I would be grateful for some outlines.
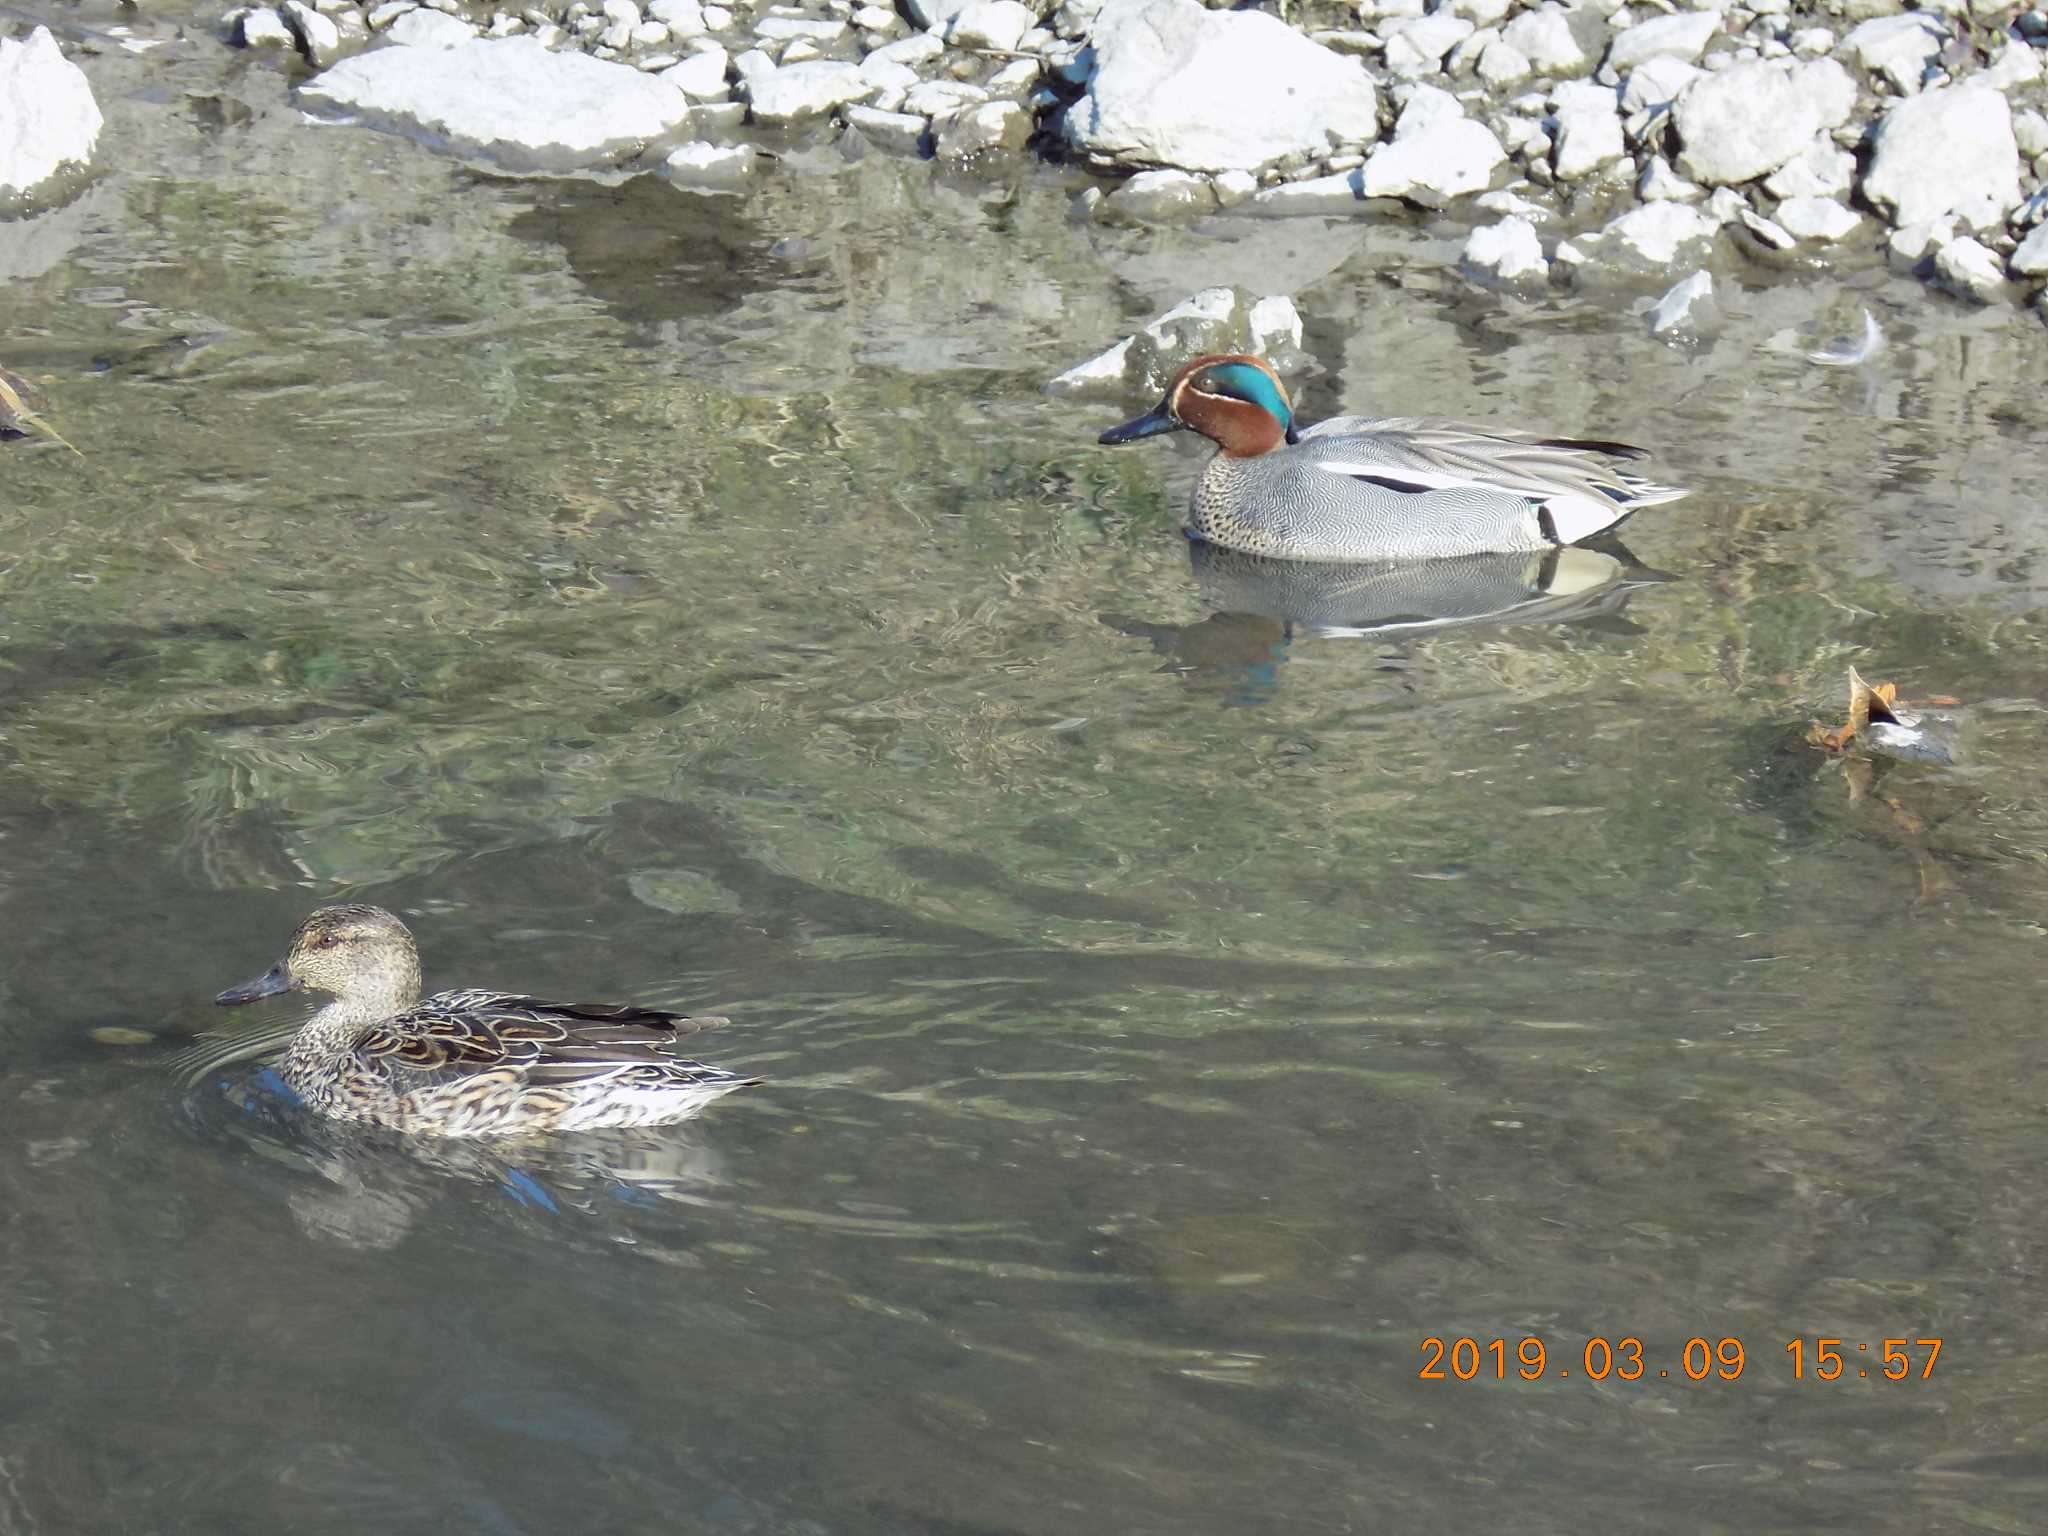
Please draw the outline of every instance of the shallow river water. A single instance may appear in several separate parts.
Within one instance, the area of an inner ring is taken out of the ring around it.
[[[394,139],[298,122],[276,61],[229,56],[195,23],[186,42],[86,60],[109,119],[106,176],[65,211],[0,231],[0,363],[49,380],[50,418],[75,445],[0,448],[0,1531],[1068,1533],[2033,1530],[2048,1490],[2048,1216],[2038,984],[2044,952],[2048,350],[2036,318],[1948,307],[1900,278],[1723,281],[1724,334],[1698,352],[1653,344],[1628,299],[1475,297],[1447,275],[1452,226],[1310,221],[1122,231],[1068,218],[1072,182],[1044,166],[965,178],[875,155],[794,154],[743,200],[481,175]],[[1359,636],[1281,620],[1242,572],[1195,569],[1176,525],[1199,445],[1098,449],[1094,433],[1151,402],[1048,397],[1040,384],[1209,281],[1293,294],[1318,361],[1302,410],[1433,412],[1640,441],[1692,496],[1625,529],[1639,584],[1525,623]],[[770,1079],[682,1128],[514,1146],[440,1145],[310,1122],[253,1063],[186,1081],[177,1046],[236,1019],[207,999],[271,962],[305,909],[346,895],[405,912],[435,985],[491,985],[730,1013],[703,1054]],[[1804,745],[1811,720],[1839,722],[1846,667],[1965,703],[1957,765],[1844,767]],[[1868,309],[1891,345],[1854,369],[1807,359]],[[1907,1380],[1883,1379],[1885,1340],[1907,1339]]]

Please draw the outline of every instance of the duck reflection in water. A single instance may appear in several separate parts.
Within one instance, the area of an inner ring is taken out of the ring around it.
[[[1122,633],[1147,638],[1177,671],[1239,675],[1259,694],[1277,684],[1278,670],[1298,639],[1393,641],[1462,629],[1571,624],[1628,634],[1642,631],[1622,615],[1633,593],[1671,578],[1640,563],[1611,536],[1602,547],[1570,546],[1536,552],[1486,553],[1429,561],[1322,562],[1265,558],[1191,539],[1189,549],[1195,583],[1214,614],[1194,624],[1179,627],[1106,614],[1103,622]]]

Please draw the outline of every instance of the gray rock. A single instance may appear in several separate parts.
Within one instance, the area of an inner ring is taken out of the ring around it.
[[[1339,143],[1371,142],[1379,129],[1373,84],[1359,62],[1322,49],[1272,16],[1258,12],[1209,12],[1193,0],[1109,0],[1097,18],[1093,38],[1095,65],[1084,97],[1065,114],[1065,135],[1077,152],[1101,162],[1212,171],[1260,169],[1292,154],[1323,154]]]
[[[1954,212],[1976,229],[1993,225],[2020,202],[2019,159],[2008,103],[2001,93],[1977,84],[1934,89],[1895,104],[1885,115],[1876,131],[1871,159],[1860,190],[1869,201],[1890,211],[1894,224],[1915,224]]]
[[[2048,223],[2035,226],[2020,243],[2010,258],[2010,270],[2016,275],[2030,277],[2048,276]]]
[[[929,131],[929,121],[921,115],[880,111],[860,104],[846,108],[845,115],[848,123],[870,141],[884,148],[907,154],[916,154],[922,150]]]
[[[1553,3],[1546,3],[1537,9],[1526,11],[1502,27],[1502,40],[1525,56],[1536,72],[1556,76],[1575,75],[1584,71],[1588,61],[1572,32],[1564,8]]]
[[[860,66],[846,62],[814,60],[744,76],[739,87],[753,120],[766,125],[784,125],[821,116],[837,107],[864,100],[877,93],[878,85],[862,73]]]
[[[1629,27],[1617,34],[1610,46],[1605,63],[1619,75],[1624,75],[1650,58],[1674,57],[1686,62],[1696,61],[1720,28],[1721,16],[1714,9],[1659,16]]]
[[[1495,224],[1475,228],[1468,237],[1461,256],[1460,267],[1465,274],[1489,286],[1530,286],[1548,280],[1548,267],[1535,228],[1526,218],[1508,217]]]
[[[1923,11],[1906,14],[1877,17],[1857,25],[1844,37],[1836,51],[1867,72],[1884,76],[1902,95],[1918,91],[1929,66],[1952,35],[1939,20]]]
[[[1855,103],[1855,86],[1841,66],[1830,59],[1800,64],[1757,60],[1703,76],[1685,89],[1673,105],[1675,125],[1683,147],[1677,166],[1688,178],[1713,186],[1741,184],[1772,172],[1803,151],[1817,133],[1842,125]]]
[[[559,172],[617,162],[678,130],[689,110],[680,92],[656,77],[576,53],[553,54],[531,36],[495,40],[477,39],[449,49],[383,48],[347,59],[299,88],[301,103],[350,115],[363,125],[418,137],[450,151],[518,171]]]
[[[1989,304],[2003,299],[2008,291],[2004,270],[1996,254],[1973,238],[1966,236],[1943,245],[1934,255],[1933,279],[1937,286],[1959,297],[1981,304]]]
[[[302,52],[316,68],[328,66],[344,52],[342,34],[334,21],[300,0],[285,0],[283,11],[286,22],[298,40]]]
[[[1209,178],[1175,170],[1155,170],[1137,173],[1111,193],[1103,204],[1103,211],[1140,221],[1163,221],[1213,211],[1218,205],[1215,186]]]
[[[296,39],[280,13],[271,7],[259,6],[245,12],[237,25],[236,36],[240,46],[247,48],[280,47],[296,47]]]
[[[694,141],[680,146],[666,157],[664,169],[668,179],[677,185],[695,188],[728,188],[751,176],[759,156],[751,146],[715,144],[703,141]]]
[[[394,43],[405,46],[436,48],[455,47],[478,36],[477,29],[469,23],[433,10],[417,8],[395,19],[389,26],[386,35]]]
[[[959,108],[933,119],[935,152],[944,159],[966,159],[992,150],[1021,150],[1030,137],[1032,118],[1020,104],[1007,101],[993,101]]]
[[[24,41],[0,38],[0,196],[26,195],[71,167],[89,165],[103,121],[85,74],[65,57],[47,26],[36,26]]]
[[[1793,236],[1802,241],[1821,243],[1839,242],[1864,224],[1861,216],[1834,198],[1821,196],[1797,196],[1782,201],[1774,212],[1775,221]]]
[[[1718,309],[1715,303],[1711,275],[1703,270],[1697,270],[1675,284],[1658,299],[1647,315],[1650,336],[1671,341],[1696,340],[1708,333],[1718,321]]]

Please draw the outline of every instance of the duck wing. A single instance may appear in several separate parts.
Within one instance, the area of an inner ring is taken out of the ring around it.
[[[390,1019],[365,1029],[354,1042],[353,1053],[363,1066],[414,1088],[486,1073],[513,1075],[526,1082],[556,1084],[602,1080],[687,1081],[738,1081],[739,1075],[674,1055],[670,1049],[680,1038],[728,1023],[722,1016],[690,1016],[626,1005],[555,1002],[527,996],[472,989],[441,993]]]
[[[1302,431],[1296,440],[1321,472],[1347,475],[1386,490],[1408,493],[1507,493],[1528,502],[1546,541],[1566,545],[1610,527],[1637,508],[1675,500],[1688,492],[1615,469],[1609,460],[1645,458],[1645,450],[1616,441],[1547,437],[1438,419],[1345,417],[1324,421]]]

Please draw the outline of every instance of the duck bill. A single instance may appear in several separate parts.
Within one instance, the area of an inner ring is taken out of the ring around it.
[[[1101,433],[1097,441],[1103,445],[1122,445],[1153,436],[1186,429],[1185,424],[1177,420],[1168,413],[1166,402],[1162,401],[1151,412]]]
[[[284,994],[297,988],[299,983],[284,962],[280,961],[259,977],[227,989],[216,995],[215,1004],[222,1006],[237,1006]]]

